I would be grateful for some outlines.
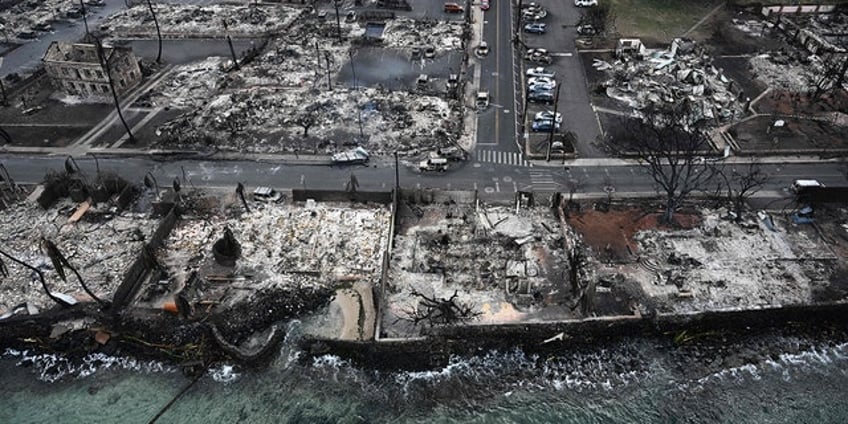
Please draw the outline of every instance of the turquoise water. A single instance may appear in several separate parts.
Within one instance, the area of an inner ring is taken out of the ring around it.
[[[593,349],[575,349],[562,356],[541,358],[518,351],[482,354],[469,358],[456,358],[446,367],[425,372],[379,372],[362,370],[329,355],[305,364],[295,360],[299,353],[284,345],[279,359],[268,369],[256,372],[220,364],[197,382],[157,421],[163,423],[351,423],[366,422],[467,423],[848,423],[848,345],[793,336],[771,336],[753,343],[730,346],[741,352],[731,361],[708,350],[678,349],[661,340],[629,339]],[[0,362],[0,423],[147,423],[190,381],[176,370],[156,363],[93,356],[86,364],[71,365],[53,356],[32,357],[25,353],[11,351]]]

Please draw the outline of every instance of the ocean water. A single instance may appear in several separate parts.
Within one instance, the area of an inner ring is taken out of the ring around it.
[[[848,423],[848,343],[832,342],[822,338],[782,334],[762,336],[749,345],[743,341],[728,348],[739,353],[726,358],[726,350],[679,348],[662,339],[626,339],[594,348],[575,349],[557,356],[541,357],[516,350],[505,352],[481,352],[473,357],[453,358],[448,366],[423,372],[381,372],[361,369],[330,355],[303,362],[290,341],[283,345],[278,359],[268,368],[257,372],[225,364],[217,365],[195,383],[158,418],[158,423],[358,423],[362,422],[461,423]],[[0,362],[0,423],[148,423],[191,381],[174,368],[159,363],[92,355],[83,363],[72,364],[57,356],[7,350]]]

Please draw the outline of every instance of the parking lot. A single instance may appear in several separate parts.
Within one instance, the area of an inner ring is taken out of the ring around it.
[[[556,106],[557,112],[562,114],[562,122],[559,129],[561,133],[571,132],[574,136],[576,155],[583,158],[604,157],[604,153],[595,143],[600,134],[597,118],[592,108],[585,75],[575,46],[576,26],[580,16],[580,8],[576,7],[572,1],[560,2],[549,0],[543,0],[536,2],[548,13],[535,22],[546,24],[544,34],[526,32],[524,26],[528,23],[522,22],[520,37],[526,48],[519,47],[516,54],[521,54],[520,66],[523,85],[517,88],[516,98],[532,99],[526,86],[527,69],[541,67],[554,73],[556,82],[559,86],[558,102]],[[540,102],[528,102],[527,112],[516,117],[523,132],[528,157],[546,157],[549,135],[543,131],[533,131],[533,122],[537,112],[553,111],[555,105],[543,103],[540,98]],[[550,64],[533,62],[523,59],[528,49],[540,49],[548,50],[551,60]]]

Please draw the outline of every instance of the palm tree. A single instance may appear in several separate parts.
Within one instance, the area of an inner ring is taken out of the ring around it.
[[[162,47],[162,38],[158,21],[154,9],[150,0],[146,0],[153,19],[155,26],[157,34],[158,40],[158,52],[156,60],[157,64],[161,63]]]
[[[71,304],[53,294],[47,286],[43,272],[39,269],[28,264],[14,257],[2,250],[0,250],[0,255],[4,256],[16,263],[27,268],[36,273],[41,283],[44,292],[55,302],[61,306],[66,307],[72,306]],[[9,271],[0,258],[0,269],[3,276],[7,276]]]
[[[106,75],[109,87],[110,87],[113,98],[118,115],[127,133],[128,137],[130,143],[135,143],[136,140],[122,113],[117,93],[114,84],[111,72],[112,66],[110,62],[111,57],[106,57],[102,43],[100,39],[96,37],[93,37],[95,42],[96,50],[101,67]]]
[[[68,267],[74,273],[83,289],[87,294],[104,308],[108,307],[109,304],[105,301],[101,299],[89,289],[84,280],[75,267],[71,265],[67,259],[53,242],[45,238],[42,238],[42,243],[57,273],[63,282],[67,283],[67,278],[63,267]]]

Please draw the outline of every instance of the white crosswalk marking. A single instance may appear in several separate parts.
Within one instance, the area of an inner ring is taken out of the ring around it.
[[[501,164],[516,166],[522,166],[526,167],[531,165],[524,159],[522,154],[515,152],[510,152],[487,150],[477,150],[475,154],[475,158],[477,162]]]
[[[560,191],[560,184],[556,183],[550,173],[546,170],[534,169],[529,172],[532,187],[534,191],[544,191],[555,192]]]

